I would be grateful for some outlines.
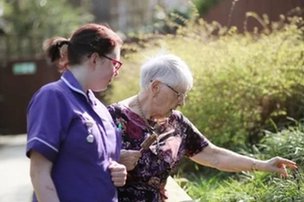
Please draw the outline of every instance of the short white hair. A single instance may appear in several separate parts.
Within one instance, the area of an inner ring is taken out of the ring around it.
[[[141,89],[147,89],[151,81],[156,80],[160,81],[169,85],[173,87],[179,87],[187,90],[187,91],[191,89],[193,85],[193,77],[191,72],[187,64],[179,57],[175,55],[171,54],[161,54],[163,55],[158,55],[152,58],[147,61],[141,66],[140,81],[140,85]]]

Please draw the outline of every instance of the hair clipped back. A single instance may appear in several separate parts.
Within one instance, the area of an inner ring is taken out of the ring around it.
[[[52,62],[56,62],[61,56],[61,49],[64,45],[68,45],[69,44],[69,40],[65,38],[56,36],[58,37],[55,37],[48,39],[43,42],[43,50],[48,59]]]

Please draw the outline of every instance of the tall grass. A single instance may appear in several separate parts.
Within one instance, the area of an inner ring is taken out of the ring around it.
[[[259,143],[256,157],[263,159],[267,159],[277,155],[286,157],[298,163],[298,170],[293,171],[289,171],[289,176],[285,179],[273,174],[259,172],[253,173],[246,173],[236,174],[224,179],[215,175],[215,176],[208,179],[204,177],[189,180],[185,188],[192,197],[201,201],[208,201],[213,202],[222,201],[232,202],[236,201],[257,202],[272,201],[276,202],[287,201],[285,202],[295,201],[299,202],[303,200],[304,196],[304,175],[303,168],[304,164],[303,159],[304,151],[303,147],[304,141],[304,125],[300,123],[297,126],[288,128],[277,133],[268,133],[262,140],[260,145]]]

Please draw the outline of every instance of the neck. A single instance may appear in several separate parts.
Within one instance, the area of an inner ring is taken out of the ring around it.
[[[68,69],[72,72],[72,73],[81,86],[85,93],[88,89],[88,87],[86,81],[86,68],[84,68],[81,66],[75,65]]]
[[[141,93],[139,94],[135,97],[136,101],[136,103],[140,116],[146,120],[149,119],[153,118],[151,116],[150,109],[151,111],[151,105],[149,101],[148,96],[145,96],[145,94]]]

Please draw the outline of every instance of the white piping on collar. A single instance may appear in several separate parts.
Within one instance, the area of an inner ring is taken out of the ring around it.
[[[65,83],[68,87],[77,92],[85,96],[88,102],[90,102],[90,101],[86,94],[82,91],[76,88],[69,83],[69,81],[67,81],[62,75],[61,78]]]

